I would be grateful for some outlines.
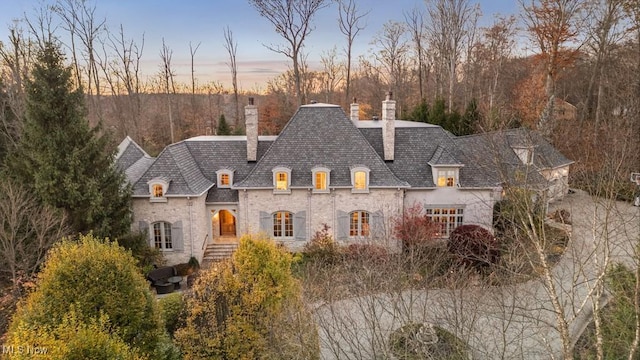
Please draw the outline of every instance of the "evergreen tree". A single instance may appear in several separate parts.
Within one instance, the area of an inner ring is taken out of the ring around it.
[[[228,125],[225,118],[224,114],[223,114],[219,116],[217,131],[217,135],[231,135],[231,130]]]
[[[49,42],[39,53],[30,78],[26,84],[26,109],[24,129],[18,149],[7,160],[8,169],[18,180],[30,187],[43,203],[65,210],[73,231],[84,233],[92,231],[99,237],[118,237],[128,232],[130,225],[130,189],[125,184],[124,175],[115,168],[114,153],[110,148],[108,137],[102,133],[101,125],[90,127],[86,115],[82,90],[78,88],[74,89],[71,70],[63,64],[64,58],[58,46]]]
[[[445,101],[442,99],[437,99],[429,112],[428,123],[441,126],[446,129],[446,122],[447,122]]]
[[[429,106],[425,98],[423,98],[420,103],[413,108],[409,114],[408,120],[427,123],[429,119]]]
[[[459,131],[457,135],[468,135],[473,134],[474,128],[478,123],[480,119],[480,114],[478,111],[478,107],[476,99],[472,99],[468,104],[464,114],[461,120]]]

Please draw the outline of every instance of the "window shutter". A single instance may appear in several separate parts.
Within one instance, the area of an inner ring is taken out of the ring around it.
[[[260,231],[264,231],[268,236],[273,236],[273,223],[272,216],[269,214],[265,212],[261,211],[260,214]]]
[[[178,222],[174,222],[171,226],[171,234],[173,249],[178,251],[182,251],[184,249],[183,238],[182,221],[176,221]]]
[[[344,241],[348,240],[349,228],[349,215],[345,212],[341,211],[337,211],[337,219],[336,238],[340,241]]]
[[[378,210],[371,215],[371,237],[374,239],[384,239],[385,232],[384,221],[384,216],[382,211]]]
[[[151,232],[149,230],[149,225],[147,222],[143,221],[139,221],[138,225],[139,229],[139,231],[141,234],[145,234],[148,236],[147,240],[149,245],[152,247],[154,247],[155,246],[152,241],[152,237],[150,236]]]
[[[306,211],[301,211],[293,215],[293,223],[294,239],[299,241],[303,241],[307,240],[306,231]]]

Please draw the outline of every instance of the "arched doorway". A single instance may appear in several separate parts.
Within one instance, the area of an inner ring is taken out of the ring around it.
[[[234,215],[230,211],[226,210],[219,210],[219,221],[220,237],[236,237],[236,220]]]

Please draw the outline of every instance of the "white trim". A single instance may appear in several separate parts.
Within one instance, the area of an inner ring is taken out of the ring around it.
[[[312,193],[329,193],[330,191],[330,174],[331,170],[329,168],[322,166],[317,166],[313,168],[312,169]],[[316,186],[316,181],[317,183],[316,177],[318,173],[325,173],[325,189],[317,189]]]
[[[365,166],[359,165],[351,167],[351,175],[352,193],[369,193],[370,171],[370,169]],[[363,189],[356,189],[355,185],[355,174],[358,172],[364,172],[365,174],[365,188]]]
[[[149,188],[148,188],[150,200],[152,202],[167,202],[166,194],[169,186],[169,182],[163,178],[156,177],[152,179],[147,182]],[[155,196],[154,189],[156,186],[160,186],[162,189],[162,196]]]
[[[291,194],[291,169],[287,167],[281,166],[277,166],[272,169],[273,177],[273,194]],[[286,174],[286,189],[277,189],[277,174],[282,173]]]
[[[216,186],[219,188],[231,188],[233,184],[234,172],[234,170],[223,168],[224,169],[217,170],[216,173],[216,179],[217,177]],[[222,183],[221,179],[224,174],[228,175],[229,179],[229,184],[227,185],[222,185]]]

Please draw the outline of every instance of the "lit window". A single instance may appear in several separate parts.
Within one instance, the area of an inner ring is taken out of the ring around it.
[[[293,238],[293,220],[292,213],[284,211],[280,211],[273,214],[273,238]]]
[[[153,224],[153,236],[155,248],[162,250],[169,250],[173,249],[172,239],[171,234],[171,224],[167,222],[157,222]]]
[[[222,186],[228,186],[230,185],[230,181],[229,174],[225,173],[224,173],[220,175],[220,181],[219,185]]]
[[[160,184],[156,184],[152,185],[152,196],[157,198],[159,197],[163,197],[164,193],[163,190],[163,186]]]
[[[349,214],[350,220],[350,236],[370,236],[370,224],[369,219],[370,217],[368,212],[364,211],[354,211]]]
[[[326,172],[317,172],[315,178],[315,190],[326,190],[327,188],[327,176]]]
[[[440,187],[451,187],[455,186],[456,181],[455,180],[456,171],[454,170],[438,170],[437,186]]]
[[[330,183],[330,169],[322,166],[317,166],[312,168],[312,172],[313,192],[316,193],[328,193],[329,189],[328,187]]]
[[[284,191],[288,190],[288,186],[287,173],[283,172],[280,172],[276,173],[276,190]]]
[[[354,188],[358,190],[362,190],[366,189],[366,173],[362,171],[356,171],[354,175]]]
[[[457,227],[463,224],[463,217],[464,209],[460,208],[433,208],[429,209],[425,209],[426,214],[429,219],[433,222],[439,225],[440,229],[438,233],[438,237],[448,237],[453,230]]]
[[[223,169],[216,171],[217,177],[217,187],[220,188],[230,188],[233,182],[233,170]]]
[[[282,193],[286,194],[290,193],[291,179],[291,170],[286,167],[278,166],[272,170],[273,172],[273,179],[274,193]]]

